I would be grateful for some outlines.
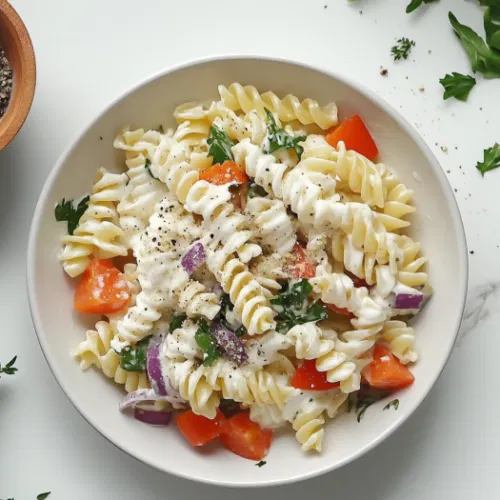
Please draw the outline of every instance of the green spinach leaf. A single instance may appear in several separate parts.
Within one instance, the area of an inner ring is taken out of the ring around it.
[[[298,136],[296,137],[290,136],[281,128],[277,124],[272,113],[269,109],[265,108],[265,112],[267,116],[268,137],[267,135],[268,143],[266,150],[267,153],[272,153],[282,148],[295,150],[295,151],[300,161],[303,151],[303,147],[298,144],[306,140],[306,136]]]
[[[228,160],[234,160],[234,156],[231,149],[236,143],[231,139],[230,139],[226,132],[217,128],[216,126],[211,126],[209,136],[207,140],[209,147],[208,155],[212,157],[214,164],[221,164]]]
[[[182,327],[183,322],[187,319],[187,315],[185,314],[178,314],[180,315],[175,315],[171,322],[170,321],[169,330],[171,334],[174,330],[175,330]]]
[[[443,97],[444,100],[454,97],[461,101],[466,101],[472,88],[476,85],[476,80],[471,76],[453,72],[452,75],[448,74],[439,81],[445,90]]]
[[[221,358],[221,353],[217,347],[214,339],[210,333],[209,327],[205,320],[201,319],[198,323],[198,328],[195,334],[195,339],[198,345],[205,355],[203,363],[204,366],[211,366],[220,356]]]
[[[119,354],[120,360],[120,367],[126,371],[137,372],[142,372],[146,370],[147,358],[147,350],[150,338],[148,337],[138,342],[134,347],[130,346],[123,348]]]
[[[491,6],[485,11],[484,18],[484,24],[486,35],[486,40],[491,49],[500,50],[500,2],[499,0],[495,6]]]
[[[484,151],[484,155],[483,162],[478,162],[476,167],[481,173],[484,176],[485,173],[489,171],[500,167],[500,144],[495,143],[495,145],[485,150]]]

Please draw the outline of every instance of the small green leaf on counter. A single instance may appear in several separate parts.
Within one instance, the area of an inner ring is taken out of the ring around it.
[[[148,336],[147,338],[140,340],[134,347],[130,346],[123,348],[119,354],[120,360],[120,367],[124,370],[134,372],[142,372],[146,370],[147,356],[147,350],[150,339]]]
[[[454,97],[461,101],[466,101],[472,88],[476,85],[476,80],[471,76],[453,72],[452,75],[448,74],[443,78],[439,80],[440,84],[444,87],[445,91],[443,97],[444,100]]]
[[[254,465],[256,465],[256,466],[260,468],[267,464],[267,462],[262,460]]]
[[[171,334],[174,330],[175,330],[182,327],[183,322],[187,319],[187,315],[185,314],[178,314],[180,315],[175,315],[171,322],[170,321],[169,330]]]
[[[415,41],[409,39],[405,37],[398,39],[396,44],[391,49],[391,54],[395,61],[408,58],[412,48],[416,45]]]
[[[298,144],[306,140],[306,136],[299,136],[295,137],[289,135],[281,128],[277,124],[272,113],[269,109],[265,108],[265,112],[267,116],[268,138],[268,146],[266,149],[266,153],[272,153],[282,148],[295,150],[295,151],[300,161],[303,151],[303,147]]]
[[[398,410],[399,406],[399,400],[397,399],[395,399],[391,401],[383,408],[383,411],[388,410],[392,407],[396,410]]]
[[[235,160],[231,149],[236,143],[231,139],[229,137],[225,131],[219,129],[215,126],[211,126],[209,136],[207,140],[209,147],[208,155],[213,158],[213,164],[221,164],[228,160]]]
[[[17,356],[14,356],[3,368],[0,363],[0,374],[11,375],[12,375],[18,371],[18,370],[14,365],[17,359]]]
[[[73,235],[75,229],[76,229],[81,218],[88,206],[90,196],[87,196],[80,200],[75,209],[74,200],[67,200],[63,199],[60,203],[56,205],[54,212],[56,221],[67,221],[67,230],[69,235]]]
[[[477,33],[469,27],[461,24],[451,12],[449,12],[449,19],[452,26],[460,40],[470,60],[473,73],[482,72],[485,78],[500,78],[500,53],[493,51]]]
[[[46,493],[41,493],[37,495],[37,500],[44,500],[48,498],[51,493],[52,492],[44,492]]]
[[[205,320],[201,319],[198,323],[198,329],[195,334],[195,339],[198,345],[205,355],[203,363],[204,366],[211,366],[221,355],[221,354],[216,345],[215,341],[213,337],[210,333],[209,327]]]
[[[411,0],[410,4],[406,7],[406,13],[410,13],[417,9],[418,8],[423,4],[427,4],[435,2],[439,0]]]
[[[478,162],[476,167],[481,173],[484,176],[485,173],[496,168],[500,167],[500,144],[496,143],[494,146],[484,150],[484,155],[483,162]]]

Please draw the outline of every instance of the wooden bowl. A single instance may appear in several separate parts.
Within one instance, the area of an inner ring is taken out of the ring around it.
[[[7,0],[0,0],[0,42],[13,69],[13,91],[7,111],[0,120],[0,150],[6,147],[16,135],[22,126],[30,110],[34,94],[36,79],[36,67],[34,51],[29,34],[23,22],[17,13]]]

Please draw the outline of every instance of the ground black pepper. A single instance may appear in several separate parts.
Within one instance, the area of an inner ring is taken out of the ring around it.
[[[9,103],[12,91],[12,68],[8,60],[5,55],[4,51],[0,45],[0,120],[6,111]]]

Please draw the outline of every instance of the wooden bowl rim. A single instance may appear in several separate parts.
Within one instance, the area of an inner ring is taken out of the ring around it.
[[[7,21],[17,34],[16,48],[20,55],[20,63],[22,66],[22,82],[15,81],[16,88],[15,92],[19,94],[15,106],[9,106],[5,114],[0,120],[0,151],[6,147],[14,138],[20,130],[26,119],[30,110],[33,100],[36,82],[36,66],[34,50],[30,36],[24,23],[16,11],[7,0],[0,0],[0,12],[6,17]],[[2,31],[3,22],[0,21],[0,34]],[[3,122],[7,123],[6,128],[2,128]]]

